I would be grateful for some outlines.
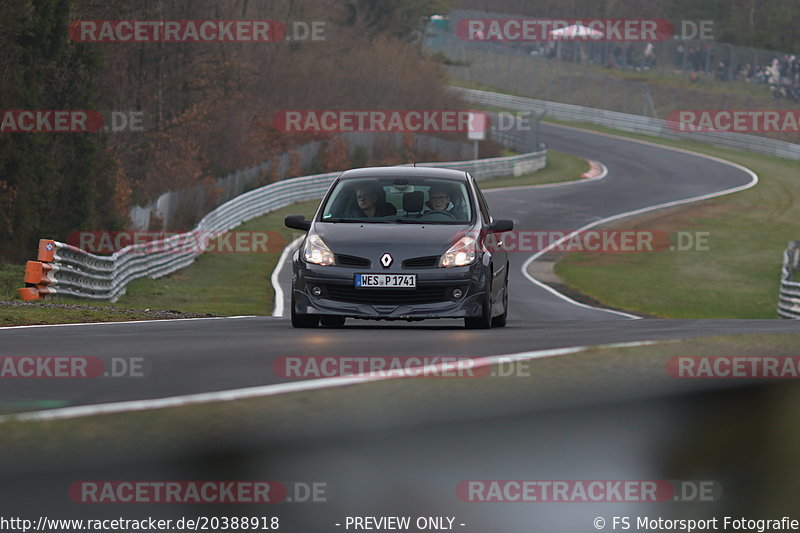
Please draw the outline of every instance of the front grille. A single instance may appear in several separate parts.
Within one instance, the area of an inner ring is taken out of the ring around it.
[[[336,254],[335,257],[336,265],[344,267],[370,267],[371,263],[369,260],[364,258],[353,256]]]
[[[382,305],[400,305],[405,304],[409,305],[441,302],[449,299],[449,288],[441,286],[425,287],[418,287],[414,289],[358,289],[349,285],[326,285],[325,290],[329,299],[343,302]]]
[[[420,257],[416,258],[408,259],[402,262],[402,267],[411,269],[414,268],[430,268],[438,266],[439,256],[428,256],[426,257]]]

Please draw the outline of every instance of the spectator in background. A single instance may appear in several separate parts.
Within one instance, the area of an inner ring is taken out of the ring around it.
[[[615,46],[612,51],[611,58],[610,56],[610,61],[613,61],[614,67],[618,66],[620,67],[624,66],[623,54],[621,46]]]
[[[774,58],[770,66],[766,68],[767,83],[768,83],[772,86],[776,86],[780,81],[780,64],[778,58]]]
[[[695,47],[690,47],[689,50],[688,57],[689,63],[693,71],[700,71],[700,51]]]
[[[676,69],[681,70],[685,69],[684,60],[684,55],[686,49],[682,43],[677,46],[675,53],[675,65]]]
[[[715,76],[717,81],[726,81],[727,79],[728,69],[725,61],[719,62],[717,67]]]
[[[648,42],[645,47],[643,54],[643,65],[646,71],[655,66],[656,60],[655,48],[652,43]]]

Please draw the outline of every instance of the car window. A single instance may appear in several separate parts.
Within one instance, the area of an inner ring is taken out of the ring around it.
[[[377,177],[373,178],[351,178],[338,181],[320,211],[319,220],[323,222],[352,223],[388,223],[463,224],[471,221],[473,217],[473,209],[466,183],[460,180],[451,180],[426,177]]]

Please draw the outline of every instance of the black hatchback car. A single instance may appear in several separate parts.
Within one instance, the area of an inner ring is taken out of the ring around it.
[[[486,201],[473,178],[464,171],[423,167],[381,167],[348,170],[333,181],[311,222],[299,215],[286,216],[285,225],[308,233],[294,254],[291,299],[291,318],[293,327],[342,326],[347,318],[387,320],[417,320],[437,318],[464,318],[466,328],[485,328],[505,326],[508,312],[508,256],[501,247],[485,245],[490,240],[496,243],[496,234],[512,230],[513,222],[509,220],[492,220]]]

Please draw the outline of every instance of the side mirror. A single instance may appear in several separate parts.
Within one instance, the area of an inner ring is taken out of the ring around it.
[[[311,222],[306,220],[303,215],[287,215],[285,218],[284,223],[288,228],[295,229],[307,232],[311,226]]]
[[[491,224],[487,227],[487,231],[500,233],[510,231],[513,229],[514,225],[513,220],[501,219],[500,220],[496,220]]]

